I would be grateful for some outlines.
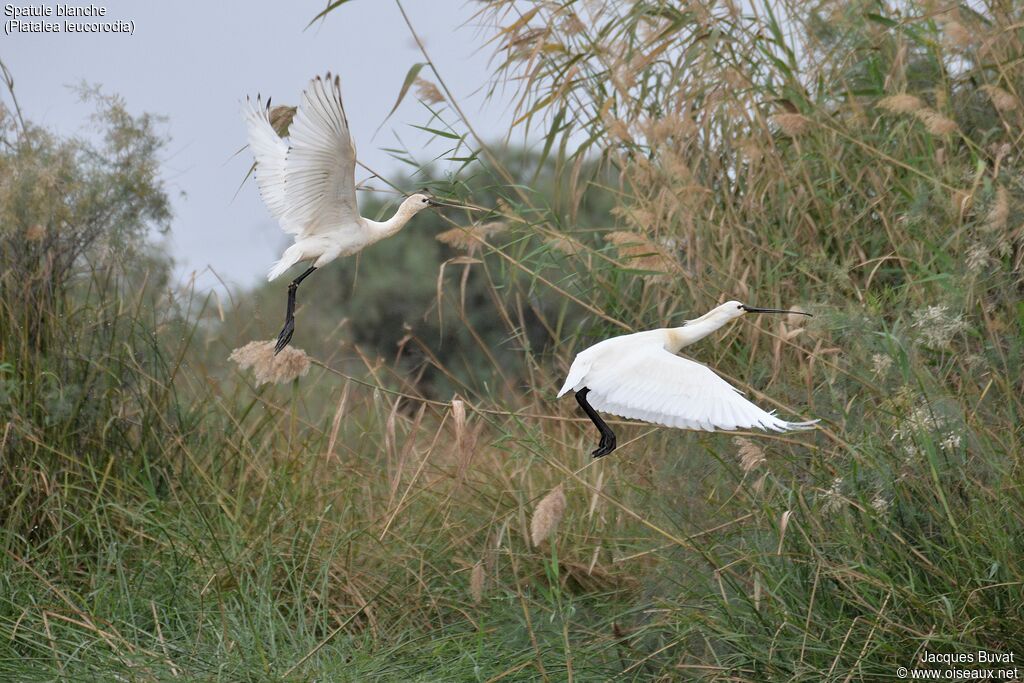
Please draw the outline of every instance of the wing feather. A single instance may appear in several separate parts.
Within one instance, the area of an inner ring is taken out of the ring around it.
[[[347,226],[357,226],[360,222],[356,198],[354,178],[356,155],[343,105],[339,78],[328,75],[325,79],[318,77],[312,80],[304,92],[289,131],[290,141],[285,167],[287,210],[285,216],[289,224],[301,227],[300,234],[307,236]]]
[[[605,354],[600,358],[591,360],[589,367],[582,374],[570,372],[570,379],[577,380],[567,387],[580,389],[584,386],[590,389],[587,399],[595,409],[623,417],[674,427],[709,431],[759,428],[764,430],[777,431],[806,428],[815,422],[787,422],[751,403],[736,389],[703,364],[675,355],[656,342],[641,345],[634,344],[618,353]]]
[[[258,96],[255,101],[247,98],[242,112],[246,123],[249,145],[254,155],[256,165],[254,171],[254,176],[261,196],[271,214],[280,220],[285,215],[287,208],[285,189],[285,167],[288,145],[277,134],[270,123],[268,110],[269,100],[266,107]]]

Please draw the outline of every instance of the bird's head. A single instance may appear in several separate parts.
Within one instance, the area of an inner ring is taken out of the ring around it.
[[[760,308],[753,307],[734,300],[722,304],[711,311],[708,315],[713,315],[721,318],[726,321],[738,318],[748,313],[775,313],[804,315],[809,317],[812,315],[803,311],[778,309]]]
[[[432,206],[437,206],[437,203],[428,195],[421,193],[415,193],[406,198],[402,204],[402,209],[415,214],[422,210]]]

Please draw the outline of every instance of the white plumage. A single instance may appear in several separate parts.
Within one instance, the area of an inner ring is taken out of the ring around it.
[[[265,107],[261,98],[247,99],[243,110],[249,141],[256,163],[254,174],[262,199],[283,230],[293,235],[295,241],[269,271],[268,279],[273,280],[301,261],[312,261],[312,266],[290,285],[286,322],[278,341],[278,351],[289,342],[293,328],[294,291],[307,275],[339,257],[356,253],[371,244],[396,233],[419,211],[434,204],[425,194],[415,194],[405,199],[391,220],[379,222],[360,217],[355,190],[356,151],[352,141],[341,95],[340,79],[327,74],[326,78],[315,77],[303,93],[286,140],[280,137],[270,123],[268,102]]]
[[[614,434],[588,407],[619,416],[676,428],[711,431],[755,428],[770,431],[784,431],[810,428],[817,420],[806,422],[785,421],[751,403],[741,393],[703,364],[675,355],[682,347],[700,339],[732,320],[748,312],[786,312],[773,309],[756,309],[732,300],[681,327],[644,331],[605,340],[577,354],[558,396],[562,396],[571,390],[577,393],[577,399],[594,421],[602,435],[602,446],[594,455],[603,455],[615,448]]]

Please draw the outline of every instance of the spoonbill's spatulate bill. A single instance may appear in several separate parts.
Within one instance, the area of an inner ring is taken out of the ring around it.
[[[286,139],[281,138],[272,127],[269,118],[270,100],[247,99],[244,111],[249,141],[256,163],[254,174],[262,199],[284,231],[293,235],[295,241],[269,271],[268,280],[274,280],[297,263],[312,261],[311,265],[289,284],[285,323],[275,347],[276,354],[290,342],[295,327],[294,312],[297,288],[312,272],[339,257],[356,253],[373,243],[397,233],[417,212],[433,204],[432,198],[422,194],[415,194],[405,199],[391,219],[382,223],[360,217],[356,198],[354,174],[356,155],[342,101],[339,78],[328,73],[325,78],[315,77],[304,91]]]
[[[787,422],[751,403],[742,394],[705,365],[676,355],[680,349],[705,337],[729,322],[747,313],[795,313],[810,315],[799,311],[755,308],[732,300],[680,327],[651,330],[619,336],[605,340],[580,352],[574,360],[558,398],[572,390],[578,403],[600,432],[599,446],[593,453],[594,458],[604,456],[616,449],[616,436],[597,411],[676,428],[711,431],[755,428],[780,432],[809,428],[819,420],[804,422]]]

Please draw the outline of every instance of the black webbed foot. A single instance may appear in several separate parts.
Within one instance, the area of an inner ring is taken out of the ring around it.
[[[598,448],[592,452],[592,457],[597,458],[602,457],[610,453],[616,449],[617,445],[615,436],[612,432],[611,434],[602,435]]]

